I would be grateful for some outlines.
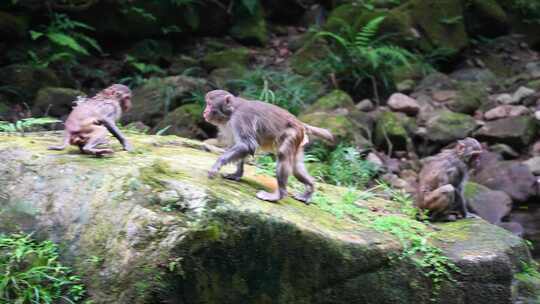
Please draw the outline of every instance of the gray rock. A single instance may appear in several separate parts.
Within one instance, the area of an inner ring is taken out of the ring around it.
[[[442,145],[448,144],[456,140],[465,138],[473,132],[477,127],[475,120],[470,116],[465,114],[450,112],[452,111],[442,111],[438,112],[426,122],[426,137],[429,141],[438,143]]]
[[[526,165],[517,161],[502,161],[492,160],[482,166],[482,168],[475,170],[471,180],[477,183],[485,186],[493,190],[503,191],[511,197],[514,202],[525,202],[536,195],[537,195],[537,179]]]
[[[86,96],[85,92],[68,88],[47,87],[39,90],[36,97],[32,111],[35,116],[39,116],[48,115],[56,117],[61,117],[69,114],[78,96]]]
[[[492,143],[504,143],[516,148],[521,148],[530,144],[536,134],[537,127],[534,118],[527,116],[519,116],[515,117],[509,117],[488,122],[473,135],[482,141],[486,141]]]
[[[529,169],[534,175],[540,175],[540,156],[535,156],[523,162]]]
[[[387,103],[390,109],[394,111],[401,112],[406,114],[410,116],[414,116],[419,112],[420,108],[418,102],[414,99],[404,94],[400,93],[396,93],[391,95]]]
[[[465,185],[465,196],[470,210],[479,216],[492,224],[499,224],[503,218],[509,214],[512,208],[512,200],[505,192],[492,190],[482,185],[470,182]]]
[[[509,117],[513,117],[531,114],[528,108],[520,105],[516,106],[512,105],[502,105],[494,108],[484,113],[484,118],[487,120],[491,120]]]
[[[512,95],[512,103],[518,103],[522,101],[524,99],[535,94],[535,91],[532,89],[525,87],[521,86],[523,87],[519,87],[517,91]]]
[[[526,64],[526,68],[527,72],[531,75],[532,78],[540,78],[540,62],[530,62]]]
[[[513,103],[513,99],[512,95],[506,93],[502,93],[504,94],[501,94],[494,96],[495,101],[500,104],[511,104]]]
[[[373,110],[374,109],[374,105],[372,101],[368,99],[365,99],[361,101],[354,107],[359,110],[364,112],[368,112]]]
[[[478,68],[465,68],[454,72],[450,76],[452,79],[460,81],[475,82],[489,83],[496,79],[495,75],[492,71],[488,69]]]

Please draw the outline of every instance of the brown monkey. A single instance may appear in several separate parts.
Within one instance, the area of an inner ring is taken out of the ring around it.
[[[62,145],[49,147],[48,150],[64,150],[69,144],[78,146],[82,153],[96,155],[111,154],[114,150],[107,148],[96,148],[98,145],[107,143],[106,137],[109,131],[120,141],[125,151],[132,151],[132,147],[117,127],[115,123],[121,116],[123,111],[128,111],[131,107],[131,99],[132,95],[131,91],[127,86],[119,84],[114,84],[103,90],[91,98],[78,98],[72,111],[69,115],[65,123],[64,140]]]
[[[416,204],[421,209],[428,210],[430,214],[430,219],[434,221],[439,220],[453,221],[458,217],[466,218],[475,216],[468,212],[467,208],[467,204],[463,194],[464,186],[468,179],[468,168],[482,151],[482,146],[478,141],[469,137],[458,141],[456,146],[452,149],[447,149],[432,157],[428,158],[419,174],[419,180]]]
[[[224,90],[215,90],[207,93],[205,97],[206,105],[203,115],[206,121],[217,126],[225,133],[230,135],[234,144],[218,159],[209,172],[209,178],[214,178],[222,166],[231,162],[238,162],[236,173],[222,176],[228,179],[239,180],[243,174],[244,158],[255,153],[257,148],[262,148],[263,150],[277,152],[277,171],[278,189],[273,193],[262,191],[256,195],[259,199],[270,201],[278,201],[287,195],[286,189],[288,178],[291,173],[301,182],[305,185],[306,189],[304,193],[295,195],[294,198],[307,204],[310,200],[314,191],[314,182],[312,177],[308,174],[303,161],[303,154],[304,146],[308,141],[307,135],[311,134],[326,140],[333,142],[335,137],[327,130],[304,124],[289,112],[277,106],[259,101],[252,101],[237,97]]]

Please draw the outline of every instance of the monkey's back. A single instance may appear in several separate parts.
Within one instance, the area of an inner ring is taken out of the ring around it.
[[[456,154],[453,150],[446,150],[430,158],[422,168],[419,174],[419,191],[422,192],[431,191],[445,184],[450,184],[457,187],[462,178],[463,172],[467,170],[466,166]]]
[[[301,142],[304,138],[304,128],[302,123],[291,113],[277,106],[267,103],[259,101],[252,101],[242,100],[242,101],[232,115],[230,123],[237,130],[239,135],[245,140],[252,141],[263,150],[268,151],[274,150],[276,145],[287,133],[298,137]]]

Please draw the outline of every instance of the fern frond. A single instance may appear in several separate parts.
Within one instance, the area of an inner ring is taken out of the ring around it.
[[[396,63],[400,65],[404,65],[409,66],[410,64],[410,60],[414,58],[414,55],[404,49],[400,47],[389,45],[385,45],[376,48],[375,51],[382,59]]]
[[[357,47],[366,47],[370,45],[378,30],[380,25],[385,18],[385,16],[381,16],[375,18],[371,20],[363,27],[361,31],[358,32],[354,38],[354,45]]]
[[[348,50],[350,46],[349,42],[346,39],[339,35],[331,32],[325,31],[321,31],[316,34],[316,37],[328,37],[332,38],[336,41],[344,48]]]

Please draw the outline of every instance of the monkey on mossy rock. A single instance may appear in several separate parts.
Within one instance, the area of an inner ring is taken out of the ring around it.
[[[469,137],[462,140],[459,140],[454,148],[444,150],[438,154],[427,159],[419,174],[419,178],[418,189],[416,199],[416,206],[421,209],[428,211],[429,216],[431,221],[453,221],[459,218],[478,217],[468,211],[467,203],[463,195],[464,186],[468,180],[468,169],[474,163],[478,156],[483,150],[482,146],[478,141]]]
[[[52,150],[64,150],[69,144],[78,146],[82,153],[100,156],[106,154],[110,154],[114,151],[109,148],[98,148],[98,146],[107,143],[106,137],[109,132],[115,136],[122,145],[124,150],[131,151],[132,147],[116,125],[123,112],[129,111],[131,107],[131,99],[132,95],[131,91],[127,86],[119,84],[114,84],[103,90],[91,98],[79,98],[76,102],[75,106],[65,122],[64,139],[62,144],[58,146],[52,146],[47,149]]]
[[[225,134],[229,134],[233,141],[232,145],[216,162],[208,173],[209,178],[214,178],[223,165],[233,162],[237,162],[237,170],[233,174],[223,175],[224,178],[237,181],[242,177],[243,173],[244,158],[255,153],[256,149],[275,152],[277,156],[277,173],[278,189],[272,193],[261,191],[256,196],[260,199],[273,202],[277,201],[287,196],[287,182],[291,172],[306,188],[305,192],[294,196],[294,198],[307,204],[311,201],[314,190],[314,180],[308,173],[304,164],[304,147],[308,141],[308,135],[313,135],[334,143],[334,137],[328,130],[311,126],[300,121],[293,115],[287,111],[277,106],[260,101],[254,101],[243,99],[223,90],[215,90],[209,92],[205,95],[206,107],[203,114],[205,120],[217,126]]]

